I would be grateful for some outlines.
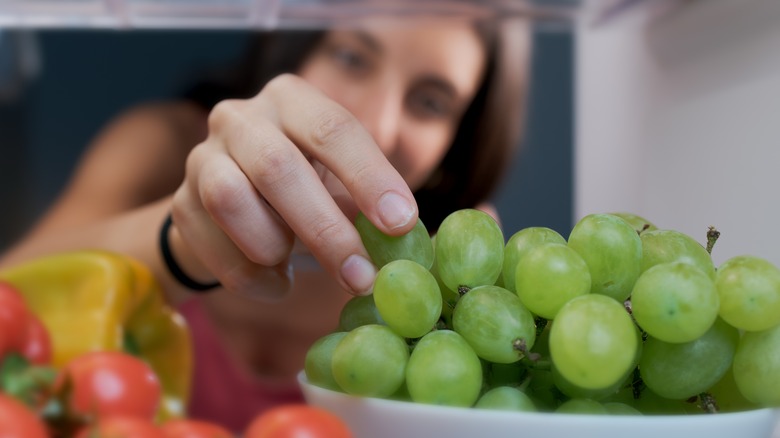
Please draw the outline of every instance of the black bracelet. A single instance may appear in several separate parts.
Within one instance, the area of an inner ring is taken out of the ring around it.
[[[220,282],[216,282],[207,284],[201,283],[193,279],[186,274],[177,263],[172,254],[168,239],[169,230],[173,222],[171,214],[168,214],[161,228],[159,236],[159,244],[162,256],[169,271],[174,278],[182,285],[196,292],[207,292],[220,286]]]

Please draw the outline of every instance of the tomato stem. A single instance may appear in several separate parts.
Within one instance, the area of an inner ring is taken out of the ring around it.
[[[33,365],[20,354],[12,353],[3,358],[0,368],[0,391],[21,401],[35,410],[49,397],[50,389],[56,377],[56,372],[53,368],[46,366]]]

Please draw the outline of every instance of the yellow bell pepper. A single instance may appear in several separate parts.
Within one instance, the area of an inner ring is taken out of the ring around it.
[[[0,279],[10,282],[21,291],[29,307],[41,320],[50,333],[52,344],[52,365],[58,369],[75,357],[90,351],[129,351],[147,361],[161,382],[163,396],[158,418],[162,420],[185,416],[192,372],[192,350],[189,332],[183,317],[165,303],[159,285],[149,269],[135,259],[115,253],[98,250],[84,250],[47,256],[0,271]]]

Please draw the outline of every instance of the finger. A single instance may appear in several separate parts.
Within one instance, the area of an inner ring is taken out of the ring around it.
[[[360,212],[352,197],[342,182],[336,178],[334,174],[325,169],[323,165],[314,159],[312,164],[320,179],[327,190],[345,216],[354,224],[355,219]]]
[[[191,254],[196,254],[199,260],[217,279],[225,289],[243,295],[271,301],[280,299],[290,293],[292,282],[292,273],[287,261],[271,267],[259,265],[252,262],[235,246],[225,233],[212,221],[208,213],[203,208],[193,208],[185,209],[177,206],[185,205],[192,206],[198,203],[186,199],[193,192],[179,190],[174,196],[172,214],[174,226],[172,227],[170,236],[174,245]]]
[[[278,77],[269,83],[262,92],[273,102],[277,117],[277,122],[285,134],[308,155],[319,161],[341,180],[354,199],[359,209],[380,229],[389,234],[398,235],[410,231],[416,222],[418,211],[413,195],[407,184],[386,158],[371,136],[356,118],[345,109],[331,100],[318,90],[303,80],[294,76],[288,75]]]
[[[172,238],[180,237],[180,246],[186,246],[183,254],[195,254],[201,265],[205,266],[227,289],[248,294],[257,294],[270,298],[285,294],[290,290],[291,277],[287,267],[287,258],[292,245],[292,239],[284,238],[292,232],[272,215],[263,214],[263,203],[258,203],[255,191],[227,155],[209,152],[213,145],[202,144],[194,149],[187,160],[187,172],[190,176],[174,195],[172,213],[175,226],[172,230]],[[248,258],[231,237],[223,230],[223,226],[236,230],[249,230],[250,238],[233,231],[233,234],[243,236],[236,240],[269,239],[274,245],[263,245],[270,250],[266,253],[259,253],[251,249],[246,252],[255,253],[253,258],[260,259],[269,266],[265,267]],[[248,199],[241,204],[250,211],[242,214],[257,214],[244,229],[244,224],[247,220],[241,218],[241,211],[234,215],[228,212],[239,210],[234,199]],[[201,194],[201,187],[210,187],[205,191],[212,200],[204,203]],[[205,209],[204,204],[219,212],[213,216]],[[215,222],[214,216],[221,218],[225,225]],[[255,221],[262,225],[252,232]],[[238,189],[213,189],[225,186]],[[266,227],[276,230],[268,235]],[[231,185],[219,181],[233,181]],[[224,207],[226,214],[218,207]],[[216,205],[218,201],[226,204]],[[239,196],[231,195],[244,192]]]
[[[228,152],[251,182],[319,261],[325,269],[341,282],[342,287],[356,294],[366,294],[371,288],[376,271],[370,262],[357,232],[350,219],[345,216],[321,181],[318,174],[300,150],[268,120],[259,118],[252,121],[233,125],[229,130],[236,133],[226,137],[226,147]],[[236,123],[241,116],[236,116],[231,123]]]
[[[197,192],[201,203],[209,215],[251,262],[266,266],[274,266],[287,259],[292,249],[294,238],[293,232],[259,194],[253,185],[239,167],[228,155],[211,153],[199,172]]]

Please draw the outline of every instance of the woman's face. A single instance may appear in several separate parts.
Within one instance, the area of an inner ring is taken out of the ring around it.
[[[349,110],[367,129],[388,158],[413,190],[420,188],[443,157],[452,141],[461,117],[473,98],[481,80],[486,61],[485,49],[472,24],[461,22],[433,21],[414,25],[392,24],[383,21],[367,23],[362,27],[330,32],[303,66],[300,75],[316,86],[331,98]]]

